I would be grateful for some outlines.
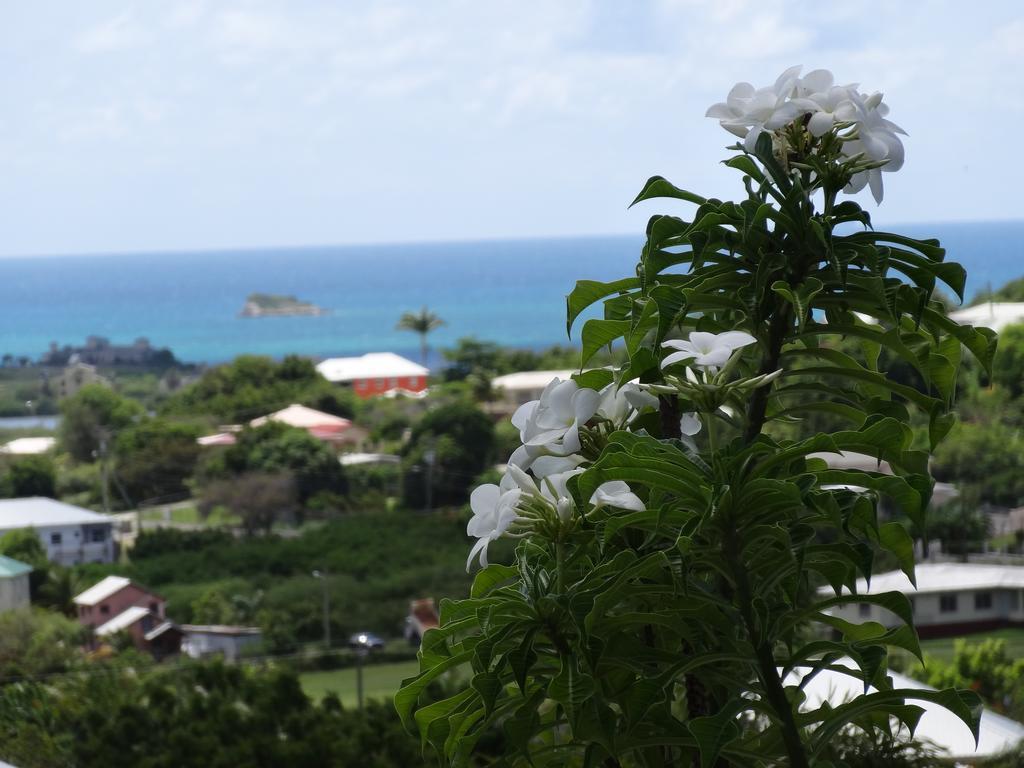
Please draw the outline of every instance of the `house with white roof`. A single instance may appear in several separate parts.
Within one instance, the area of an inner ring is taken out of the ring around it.
[[[330,358],[322,361],[315,367],[329,382],[351,386],[356,395],[365,398],[384,394],[394,391],[416,394],[426,390],[429,369],[393,353],[383,352],[365,354],[358,357],[348,357]]]
[[[161,619],[165,617],[165,599],[124,577],[111,575],[106,577],[73,598],[79,622],[85,626],[95,628],[98,634],[98,627],[105,625],[130,608],[143,608],[148,612]]]
[[[958,309],[949,313],[950,318],[959,324],[986,327],[1000,333],[1008,325],[1024,323],[1024,302],[987,302],[973,306]]]
[[[920,741],[930,743],[943,752],[941,759],[967,765],[999,755],[1018,746],[1024,738],[1024,725],[986,708],[982,712],[977,744],[968,726],[950,711],[935,703],[916,699],[906,699],[907,703],[921,707],[924,711],[913,736]],[[803,702],[800,707],[801,711],[808,712],[818,709],[827,701],[833,708],[865,694],[863,682],[842,672],[826,669],[817,673],[802,685]],[[889,672],[894,689],[936,690],[905,675]],[[799,686],[810,668],[797,668],[788,675],[785,681],[786,686]],[[909,741],[910,734],[903,725],[896,735]],[[853,666],[847,659],[845,666]]]
[[[262,642],[262,631],[257,627],[226,625],[181,625],[180,629],[183,633],[183,639],[181,643],[181,652],[193,658],[200,658],[210,656],[220,656],[231,662],[235,661],[247,650],[259,648]]]
[[[46,453],[54,449],[56,445],[56,438],[45,436],[39,437],[29,437],[17,438],[6,443],[0,447],[0,454],[21,456],[26,455],[36,455]]]
[[[542,371],[524,371],[511,373],[496,377],[490,383],[498,398],[488,405],[488,411],[495,414],[510,415],[522,404],[539,399],[544,389],[556,378],[564,381],[570,378],[577,371],[569,370],[546,370]]]
[[[113,521],[107,516],[86,509],[43,497],[24,498],[0,500],[0,536],[12,530],[31,528],[37,533],[50,561],[63,565],[72,565],[91,562],[108,563],[114,561],[115,551],[112,533]]]
[[[295,428],[304,429],[317,439],[340,446],[360,446],[368,436],[368,432],[348,419],[330,414],[299,404],[292,404],[285,408],[265,416],[256,418],[249,422],[250,427],[259,427],[271,422],[285,424]],[[198,444],[204,446],[227,446],[236,444],[237,434],[243,428],[239,425],[221,426],[221,432],[197,438]]]
[[[902,571],[893,571],[873,576],[869,585],[863,578],[857,581],[857,594],[872,595],[894,591],[904,593],[911,601],[915,624],[922,638],[959,635],[1011,626],[1024,626],[1024,566],[959,563],[922,563],[915,567],[916,589]],[[874,621],[892,628],[901,622],[895,615],[871,603],[859,603],[830,609],[835,616],[854,623]],[[828,587],[821,589],[822,594],[831,593]]]
[[[30,606],[30,588],[29,577],[33,569],[30,565],[6,556],[0,555],[0,612]]]

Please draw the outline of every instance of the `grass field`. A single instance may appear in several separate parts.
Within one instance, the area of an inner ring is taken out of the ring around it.
[[[412,661],[366,666],[363,670],[364,698],[368,699],[386,700],[391,698],[398,689],[403,679],[413,676],[418,672],[418,661]],[[300,676],[300,680],[306,694],[315,700],[319,700],[324,694],[332,692],[337,694],[345,706],[353,706],[357,705],[356,684],[356,670],[352,668],[337,670],[307,673]]]
[[[240,525],[240,518],[227,512],[221,507],[216,508],[205,518],[200,515],[194,506],[172,507],[169,515],[171,523],[182,525],[206,525],[211,527]],[[163,522],[167,520],[163,506],[143,510],[142,515],[143,520],[150,522]]]
[[[969,635],[962,638],[972,644],[979,643],[987,639],[1001,639],[1006,641],[1007,653],[1011,658],[1017,658],[1024,657],[1024,629],[1018,628],[1006,628],[988,632]],[[953,658],[955,637],[921,641],[923,652],[949,663]]]

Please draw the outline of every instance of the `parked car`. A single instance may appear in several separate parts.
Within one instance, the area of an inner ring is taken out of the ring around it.
[[[378,636],[369,632],[360,632],[350,636],[348,643],[349,647],[354,649],[377,650],[384,648],[384,641]]]

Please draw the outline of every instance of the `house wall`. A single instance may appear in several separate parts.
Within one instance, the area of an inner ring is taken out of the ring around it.
[[[52,562],[67,566],[93,562],[108,563],[114,561],[114,544],[112,536],[112,523],[105,522],[82,525],[38,526],[34,528],[46,551],[48,559]]]
[[[932,637],[994,628],[1024,623],[1024,590],[1014,589],[971,589],[939,593],[909,594],[912,604],[915,623],[921,637]],[[835,615],[847,621],[857,623],[876,621],[888,627],[896,626],[901,622],[894,614],[877,606],[866,603],[849,605],[835,610]],[[955,597],[955,610],[949,604],[943,611],[943,597]],[[975,601],[978,594],[988,594],[989,606]]]
[[[400,377],[366,378],[354,380],[352,384],[355,394],[360,397],[366,398],[382,394],[396,388],[405,389],[414,392],[419,392],[425,389],[427,385],[426,376],[402,376]]]
[[[25,607],[30,605],[29,574],[25,573],[6,578],[0,578],[0,612]]]
[[[245,648],[259,644],[262,640],[262,636],[258,634],[233,635],[217,633],[186,631],[185,638],[182,643],[182,651],[188,655],[194,658],[217,654],[222,654],[228,661],[235,661]]]
[[[165,616],[165,601],[161,598],[148,592],[134,584],[130,584],[93,606],[77,606],[79,620],[83,625],[94,627],[100,626],[129,608],[135,606],[145,607],[162,620]]]

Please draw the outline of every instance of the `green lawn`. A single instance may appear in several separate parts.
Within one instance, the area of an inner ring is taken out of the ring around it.
[[[1007,654],[1012,658],[1024,657],[1024,628],[1005,628],[988,632],[968,635],[961,638],[972,644],[991,638],[1006,640]],[[954,651],[954,641],[959,638],[945,638],[939,639],[924,640],[921,644],[924,652],[942,660],[948,662],[952,660]]]
[[[172,508],[170,514],[171,523],[193,525],[201,524],[213,527],[229,525],[237,525],[241,522],[239,517],[229,514],[224,508],[218,507],[213,510],[207,518],[202,517],[194,506],[186,506],[188,507]],[[142,514],[144,521],[161,522],[165,521],[164,509],[160,507],[143,510]]]
[[[363,670],[364,698],[369,699],[387,700],[391,698],[398,689],[403,679],[413,676],[418,672],[418,662],[414,660],[410,661],[366,666]],[[332,692],[337,694],[345,706],[353,706],[357,705],[356,684],[356,671],[353,667],[346,669],[307,673],[300,676],[302,686],[307,695],[318,701],[324,694]]]

